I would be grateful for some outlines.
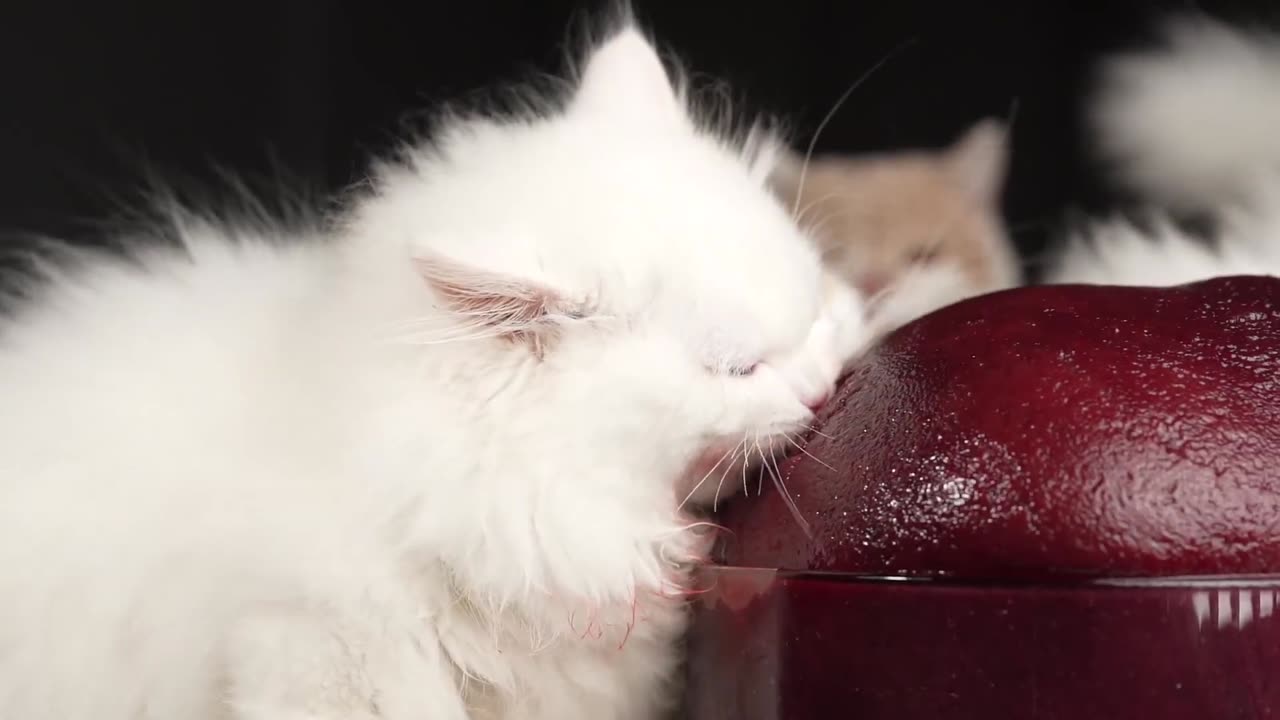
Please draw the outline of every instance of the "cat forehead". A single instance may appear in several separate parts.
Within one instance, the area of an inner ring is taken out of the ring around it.
[[[742,249],[755,238],[775,235],[793,238],[799,233],[762,179],[751,176],[748,162],[721,143],[687,132],[635,136],[610,130],[591,131],[590,120],[567,118],[537,127],[490,127],[454,136],[443,148],[445,162],[426,166],[424,196],[418,205],[420,221],[426,225],[480,228],[519,222],[548,244],[636,255],[658,252],[686,255],[696,251],[691,242],[720,254]]]
[[[954,182],[944,165],[935,157],[922,153],[904,153],[885,157],[836,163],[824,176],[827,184],[840,185],[866,192],[910,192],[940,194],[952,194],[957,192]]]
[[[689,127],[667,126],[650,130],[613,126],[594,116],[564,115],[529,124],[509,125],[485,121],[457,128],[438,143],[432,156],[424,163],[433,193],[479,198],[493,203],[490,213],[508,209],[533,214],[563,214],[563,218],[588,217],[631,208],[639,212],[646,203],[668,202],[692,217],[699,206],[709,211],[765,193],[764,181],[752,176],[749,162],[725,143]],[[452,202],[442,210],[448,215],[450,207],[462,212],[471,202]]]
[[[403,203],[425,228],[419,235],[449,246],[440,250],[458,259],[506,272],[562,282],[573,292],[601,292],[618,299],[622,311],[632,310],[657,288],[688,305],[703,304],[711,315],[729,314],[711,308],[741,308],[744,315],[767,317],[778,313],[777,307],[803,305],[820,269],[815,250],[763,183],[752,179],[737,159],[706,150],[709,159],[668,147],[645,153],[616,146],[585,154],[569,142],[564,153],[554,151],[562,140],[554,133],[492,138],[492,144],[512,151],[476,152],[475,146],[458,149],[459,159],[422,176],[426,187],[420,195],[409,194]]]
[[[932,223],[938,217],[958,215],[981,209],[980,205],[952,180],[948,174],[927,161],[911,162],[858,163],[838,166],[816,174],[812,183],[806,182],[805,200],[814,204],[812,215],[829,215],[834,219],[854,222],[888,222],[900,227]]]
[[[819,312],[822,295],[822,266],[810,244],[794,238],[794,246],[777,255],[741,253],[756,259],[748,262],[712,261],[693,267],[671,265],[660,299],[670,322],[703,340],[700,344],[746,352],[762,351],[768,347],[790,347],[802,339]]]

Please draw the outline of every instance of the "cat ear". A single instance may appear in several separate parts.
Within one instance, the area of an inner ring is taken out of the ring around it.
[[[414,257],[415,268],[423,279],[449,309],[471,325],[477,326],[476,334],[482,334],[486,328],[495,336],[527,346],[539,360],[555,339],[563,322],[585,317],[585,309],[579,304],[571,302],[560,293],[538,282],[478,268],[435,254],[420,253]]]
[[[1004,124],[997,120],[989,118],[979,122],[972,127],[943,154],[943,163],[954,179],[977,200],[985,204],[994,205],[998,203],[1003,188],[1009,160],[1008,133]]]
[[[600,46],[587,59],[573,103],[577,109],[620,121],[642,125],[679,122],[683,116],[683,109],[665,69],[656,51],[640,31],[633,27],[626,27]]]

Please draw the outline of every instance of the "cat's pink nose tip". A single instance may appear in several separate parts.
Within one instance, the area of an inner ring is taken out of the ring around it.
[[[830,392],[825,392],[807,400],[805,403],[809,410],[816,413],[817,411],[827,403],[831,396]]]
[[[881,274],[870,273],[859,276],[855,282],[856,287],[867,297],[872,297],[878,295],[890,285],[890,278]]]

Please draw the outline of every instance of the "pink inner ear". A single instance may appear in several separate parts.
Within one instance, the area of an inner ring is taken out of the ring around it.
[[[472,267],[440,256],[416,257],[414,263],[419,273],[452,311],[465,317],[470,323],[492,327],[499,337],[526,344],[540,359],[557,326],[547,321],[552,314],[573,315],[557,311],[567,304],[557,292],[538,283]]]

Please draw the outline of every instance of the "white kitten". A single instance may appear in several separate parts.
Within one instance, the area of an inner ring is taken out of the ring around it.
[[[1150,230],[1120,219],[1096,223],[1070,242],[1046,277],[1049,282],[1142,285],[1170,285],[1234,274],[1280,274],[1280,34],[1238,29],[1199,16],[1184,16],[1167,23],[1165,43],[1159,47],[1122,54],[1105,63],[1101,89],[1092,110],[1099,148],[1120,181],[1141,198],[1163,208],[1211,217],[1217,224],[1216,243],[1207,244],[1181,230],[1176,224],[1157,216]]]
[[[356,203],[336,233],[307,242],[186,219],[178,222],[183,252],[150,251],[130,263],[97,258],[55,273],[38,299],[3,326],[0,343],[0,717],[27,720],[318,720],[460,718],[651,718],[670,706],[690,565],[708,542],[678,506],[728,489],[699,481],[723,454],[752,445],[766,453],[804,425],[832,387],[843,360],[865,341],[858,296],[822,275],[818,256],[765,187],[775,147],[755,132],[742,144],[695,123],[644,37],[627,28],[595,50],[563,108],[510,120],[454,119],[431,147],[416,147],[377,174],[372,193]]]

